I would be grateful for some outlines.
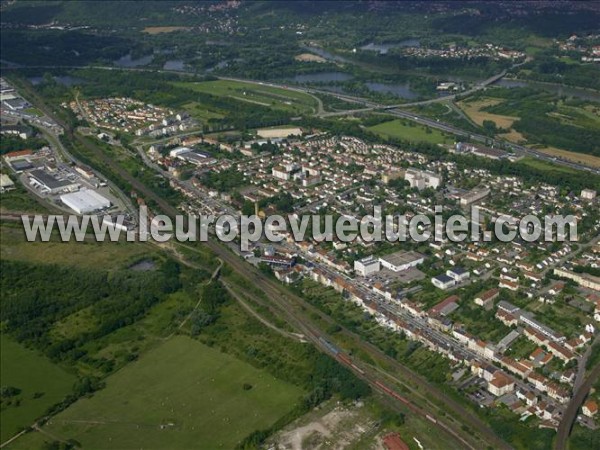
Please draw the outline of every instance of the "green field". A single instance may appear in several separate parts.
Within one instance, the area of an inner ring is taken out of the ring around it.
[[[51,212],[51,209],[47,203],[40,199],[38,199],[32,194],[25,190],[19,182],[16,182],[16,189],[0,194],[0,211],[5,212],[43,213],[47,213]],[[12,180],[15,181],[15,177],[11,176]]]
[[[74,241],[66,242],[61,242],[57,239],[49,242],[27,242],[21,224],[14,226],[4,225],[0,227],[0,237],[2,244],[0,251],[0,259],[24,261],[48,264],[62,264],[93,269],[108,269],[121,268],[141,258],[150,259],[158,255],[158,251],[149,244],[124,242],[106,242],[102,243],[90,241],[78,242]]]
[[[217,96],[229,97],[237,100],[298,114],[308,113],[312,113],[316,112],[317,102],[315,98],[310,95],[300,92],[258,84],[226,80],[216,80],[216,81],[194,82],[176,82],[175,84],[195,91]]]
[[[577,171],[568,167],[560,165],[554,164],[532,157],[527,156],[518,161],[517,164],[525,165],[533,168],[550,172],[561,173],[575,174]]]
[[[105,388],[90,398],[82,399],[52,419],[44,428],[49,434],[64,439],[75,438],[84,448],[97,449],[205,448],[209,449],[230,448],[255,430],[267,428],[293,408],[302,393],[301,389],[281,381],[266,373],[225,354],[186,337],[176,336],[143,356],[107,379]],[[244,384],[252,385],[250,390],[244,389]]]
[[[30,108],[26,108],[24,111],[24,112],[40,117],[44,115],[39,109],[32,107]]]
[[[386,122],[367,128],[371,131],[385,138],[395,138],[410,141],[422,141],[434,144],[449,144],[455,141],[454,139],[445,135],[440,131],[419,125],[413,123],[402,119],[396,119],[391,121]]]
[[[55,365],[51,361],[35,352],[26,348],[4,335],[0,335],[0,384],[3,388],[9,386],[21,389],[20,393],[12,398],[12,405],[7,405],[8,398],[2,398],[2,408],[0,414],[0,438],[3,443],[16,433],[20,428],[32,425],[35,420],[43,415],[49,407],[63,400],[66,395],[70,393],[76,378]],[[21,400],[19,406],[14,406],[17,399]]]

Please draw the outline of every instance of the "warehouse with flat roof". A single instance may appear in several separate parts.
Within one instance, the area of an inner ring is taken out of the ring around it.
[[[78,188],[79,184],[66,180],[60,180],[40,169],[30,170],[29,175],[30,181],[34,186],[38,186],[43,189],[48,191],[51,194],[55,194],[64,191],[69,191]]]
[[[109,208],[111,206],[111,202],[96,191],[89,189],[85,189],[75,192],[61,195],[60,199],[64,204],[73,210],[78,214],[84,214]]]
[[[422,254],[412,251],[401,251],[380,257],[381,265],[386,268],[392,271],[397,272],[403,271],[416,266],[424,262],[424,257]]]

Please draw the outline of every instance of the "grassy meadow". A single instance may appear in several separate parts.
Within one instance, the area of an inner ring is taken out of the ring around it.
[[[141,357],[107,379],[106,388],[96,393],[93,397],[80,400],[53,418],[43,429],[49,433],[64,439],[74,438],[85,448],[103,449],[202,448],[231,448],[254,430],[266,428],[292,409],[302,393],[301,389],[281,381],[266,373],[217,350],[184,336],[176,336]]]
[[[37,352],[23,346],[2,333],[0,337],[0,384],[3,390],[7,387],[19,388],[20,393],[10,397],[3,395],[0,413],[0,439],[2,443],[14,435],[22,428],[32,425],[34,421],[43,415],[49,407],[63,400],[66,395],[70,393],[76,380],[75,376],[65,371]]]

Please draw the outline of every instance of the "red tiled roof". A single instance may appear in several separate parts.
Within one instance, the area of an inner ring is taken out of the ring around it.
[[[383,442],[385,447],[389,450],[409,450],[408,445],[403,441],[398,433],[391,433],[383,437]]]

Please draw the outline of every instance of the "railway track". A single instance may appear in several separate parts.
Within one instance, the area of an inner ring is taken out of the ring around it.
[[[320,348],[330,353],[331,351],[318,338],[328,339],[327,334],[311,325],[310,317],[315,315],[325,322],[332,325],[337,322],[303,299],[289,292],[284,288],[255,269],[220,244],[210,241],[206,245],[238,273],[252,280],[254,285],[261,288],[281,314],[306,337],[313,342]],[[425,380],[408,369],[373,345],[362,340],[360,336],[344,327],[341,327],[340,333],[350,338],[357,347],[386,364],[395,374],[417,386],[423,392],[427,392],[443,404],[445,413],[452,417],[460,417],[489,444],[496,448],[507,449],[511,447],[496,436],[492,430],[476,416],[459,403]],[[420,396],[433,407],[439,410],[440,406],[429,401],[419,392],[412,391]],[[363,376],[375,390],[383,390],[371,380]],[[477,442],[475,448],[480,448],[483,443]],[[438,424],[439,428],[444,428],[444,424]],[[298,310],[305,311],[300,314]],[[369,371],[374,370],[368,366]]]
[[[210,239],[205,245],[219,258],[252,284],[260,288],[289,323],[320,349],[326,351],[319,338],[327,338],[324,332],[310,323],[309,314],[316,314],[326,323],[338,325],[334,320],[300,297],[293,294],[246,262],[223,245]],[[390,369],[435,398],[443,405],[445,413],[451,417],[461,417],[461,424],[468,424],[487,444],[499,449],[511,449],[481,419],[431,384],[379,350],[376,346],[364,341],[352,331],[342,327],[342,333],[352,339],[356,345],[368,354],[385,363]],[[147,201],[152,199],[162,212],[172,217],[180,213],[177,209],[150,189],[103,152],[101,148],[86,140],[71,129],[69,125],[54,115],[50,108],[40,96],[28,86],[24,84],[19,87],[26,91],[30,101],[65,129],[65,136],[76,141],[129,184]],[[459,432],[438,419],[434,424],[441,430],[448,433],[464,445],[476,449],[485,445],[482,441],[473,442],[475,437],[463,431]],[[355,373],[379,392],[387,392],[376,381],[382,384],[376,376],[371,374],[372,368],[363,366],[362,373],[354,369]],[[415,413],[421,415],[425,412],[413,405]],[[433,404],[420,394],[423,399],[440,410],[440,405]],[[425,418],[431,421],[428,414],[424,414]],[[402,397],[406,402],[411,403],[408,399]]]
[[[565,450],[567,447],[567,441],[576,420],[579,410],[593,385],[600,376],[600,364],[597,364],[573,396],[564,414],[558,429],[555,444],[555,450]]]

